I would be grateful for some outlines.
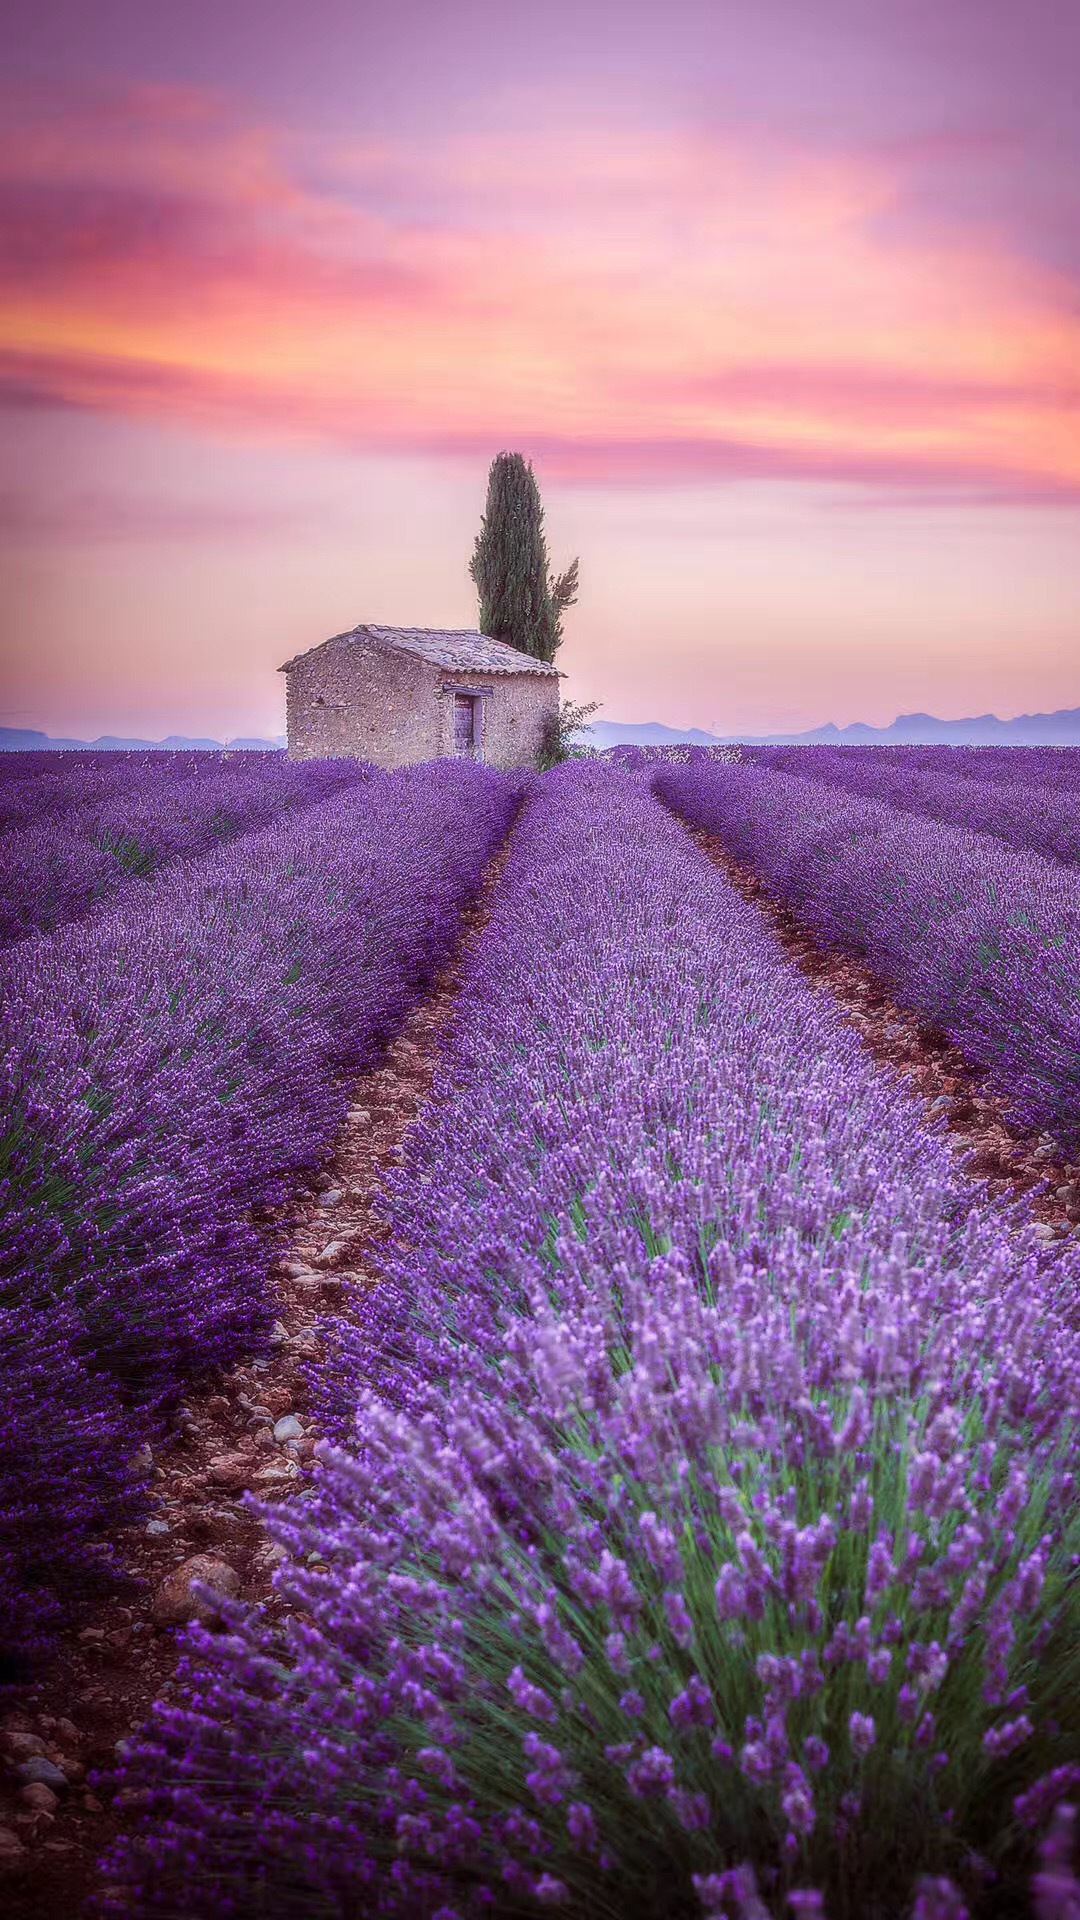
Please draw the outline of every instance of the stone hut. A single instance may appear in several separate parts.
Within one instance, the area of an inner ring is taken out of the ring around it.
[[[291,757],[358,757],[387,768],[454,755],[468,756],[505,769],[534,764],[546,715],[558,713],[560,672],[553,666],[479,632],[362,625],[335,636],[284,664],[279,670],[286,674],[288,751]]]

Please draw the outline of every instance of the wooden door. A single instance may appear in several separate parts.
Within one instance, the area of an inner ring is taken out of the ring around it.
[[[473,757],[476,751],[476,703],[473,697],[465,694],[454,694],[454,753],[458,755]]]

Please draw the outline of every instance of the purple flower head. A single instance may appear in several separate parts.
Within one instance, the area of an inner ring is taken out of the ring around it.
[[[692,1645],[694,1637],[693,1623],[682,1592],[669,1590],[664,1593],[663,1600],[664,1610],[668,1625],[678,1646],[686,1651]]]
[[[416,1757],[417,1763],[423,1771],[438,1780],[441,1785],[452,1788],[457,1782],[456,1772],[451,1758],[443,1749],[436,1747],[426,1747],[418,1750]]]
[[[552,1724],[558,1717],[556,1707],[544,1690],[528,1682],[520,1666],[516,1666],[508,1676],[507,1687],[516,1705],[524,1712]]]
[[[595,1851],[598,1845],[598,1835],[595,1818],[591,1806],[585,1802],[571,1802],[567,1809],[567,1828],[573,1844],[579,1851],[587,1853]]]
[[[839,1445],[842,1452],[852,1452],[862,1448],[870,1436],[873,1422],[872,1411],[865,1389],[860,1383],[853,1388],[846,1418],[839,1437]]]
[[[782,1708],[805,1690],[814,1690],[813,1649],[805,1649],[804,1653],[810,1655],[810,1660],[781,1657],[767,1653],[759,1655],[756,1662],[756,1673],[764,1688],[766,1708]]]
[[[662,1749],[653,1745],[630,1764],[626,1772],[627,1783],[632,1794],[640,1798],[656,1797],[666,1792],[674,1784],[675,1770],[673,1759]]]
[[[1027,1468],[1020,1462],[1014,1462],[1010,1467],[1007,1479],[994,1509],[993,1521],[995,1532],[1004,1532],[1014,1527],[1027,1501],[1029,1492],[1029,1478]]]
[[[714,1718],[714,1705],[711,1692],[704,1680],[698,1674],[690,1675],[685,1688],[671,1700],[668,1711],[672,1724],[681,1730],[712,1725]]]
[[[1075,1792],[1080,1792],[1080,1764],[1068,1763],[1041,1776],[1032,1787],[1014,1798],[1012,1805],[1014,1815],[1021,1824],[1032,1829],[1041,1826],[1052,1813],[1057,1804]]]
[[[712,1875],[693,1875],[693,1884],[702,1906],[705,1920],[729,1920],[729,1916],[734,1916],[734,1920],[767,1920],[767,1912],[761,1902],[753,1869],[747,1863]]]
[[[1080,1886],[1073,1869],[1076,1806],[1062,1802],[1055,1807],[1050,1829],[1040,1848],[1040,1868],[1031,1881],[1036,1920],[1077,1920],[1080,1915]]]
[[[743,1529],[746,1518],[746,1508],[743,1500],[736,1489],[722,1485],[717,1494],[717,1504],[722,1519],[731,1532],[735,1533]]]
[[[695,1793],[683,1788],[673,1787],[668,1790],[667,1800],[680,1824],[686,1832],[706,1831],[712,1822],[712,1809],[707,1794],[699,1792]]]
[[[924,1876],[920,1882],[910,1920],[969,1920],[968,1909],[958,1889],[950,1879],[942,1877],[932,1878]]]
[[[874,1746],[876,1735],[874,1719],[856,1711],[852,1713],[849,1719],[849,1735],[853,1753],[858,1757],[863,1757]]]
[[[777,1763],[774,1755],[764,1740],[756,1739],[744,1744],[739,1757],[739,1767],[746,1778],[755,1784],[763,1784],[771,1778],[776,1770]]]
[[[567,1904],[570,1897],[568,1888],[565,1883],[545,1871],[536,1881],[533,1888],[533,1898],[542,1906],[561,1906]]]
[[[526,1775],[526,1785],[537,1800],[544,1804],[557,1805],[565,1799],[571,1787],[570,1773],[559,1749],[543,1741],[537,1733],[531,1731],[523,1737],[522,1745],[526,1759],[532,1762],[532,1768]]]
[[[546,1649],[567,1676],[573,1677],[579,1672],[584,1662],[584,1653],[579,1643],[560,1622],[552,1605],[545,1601],[536,1605],[533,1610],[533,1616],[539,1629]]]
[[[873,1520],[873,1499],[868,1480],[864,1477],[853,1491],[848,1504],[848,1525],[854,1532],[866,1532]]]
[[[939,1687],[948,1669],[949,1662],[947,1654],[936,1640],[929,1643],[914,1642],[910,1646],[906,1662],[906,1669],[913,1677],[920,1691],[931,1692]]]
[[[609,1664],[614,1672],[624,1676],[631,1671],[629,1656],[626,1649],[625,1636],[619,1632],[612,1632],[605,1637],[605,1649]]]
[[[749,1583],[753,1586],[763,1589],[768,1588],[772,1583],[772,1575],[767,1561],[750,1533],[744,1530],[736,1536],[736,1547],[741,1565]]]
[[[623,1627],[632,1624],[633,1617],[642,1607],[642,1599],[635,1586],[625,1561],[603,1548],[596,1576],[596,1595],[609,1607],[616,1622]]]
[[[732,1562],[723,1564],[715,1584],[715,1601],[718,1618],[722,1621],[739,1617],[746,1609],[746,1582]]]
[[[911,1604],[914,1610],[921,1611],[944,1608],[948,1603],[950,1596],[950,1582],[947,1570],[941,1566],[929,1566],[919,1569],[911,1588]]]
[[[920,1698],[919,1691],[908,1683],[904,1683],[900,1688],[897,1695],[897,1708],[898,1716],[902,1722],[907,1723],[913,1722],[919,1712]]]
[[[645,1512],[640,1516],[638,1524],[641,1540],[651,1564],[665,1582],[676,1583],[681,1580],[683,1571],[681,1554],[675,1537],[670,1528],[662,1523],[654,1512]]]
[[[783,1790],[781,1796],[781,1807],[792,1831],[803,1837],[812,1830],[815,1819],[815,1809],[813,1795],[805,1773],[797,1764],[789,1763],[784,1772]]]
[[[1031,1721],[1027,1715],[1023,1715],[998,1727],[987,1730],[983,1737],[983,1748],[988,1755],[999,1758],[1010,1754],[1022,1745],[1032,1736],[1034,1729]]]

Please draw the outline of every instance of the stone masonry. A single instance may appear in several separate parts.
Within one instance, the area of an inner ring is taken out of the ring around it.
[[[290,757],[358,757],[387,768],[463,753],[502,769],[535,764],[545,715],[558,713],[560,673],[554,668],[479,632],[357,626],[286,662],[288,744]]]

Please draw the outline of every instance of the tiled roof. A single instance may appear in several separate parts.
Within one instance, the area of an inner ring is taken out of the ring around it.
[[[547,676],[558,676],[558,670],[553,664],[541,661],[491,637],[474,630],[441,630],[362,625],[345,633],[333,636],[334,640],[371,638],[380,644],[417,654],[432,663],[450,670],[490,673],[535,673]],[[279,670],[286,671],[322,648],[316,647],[296,656]]]

